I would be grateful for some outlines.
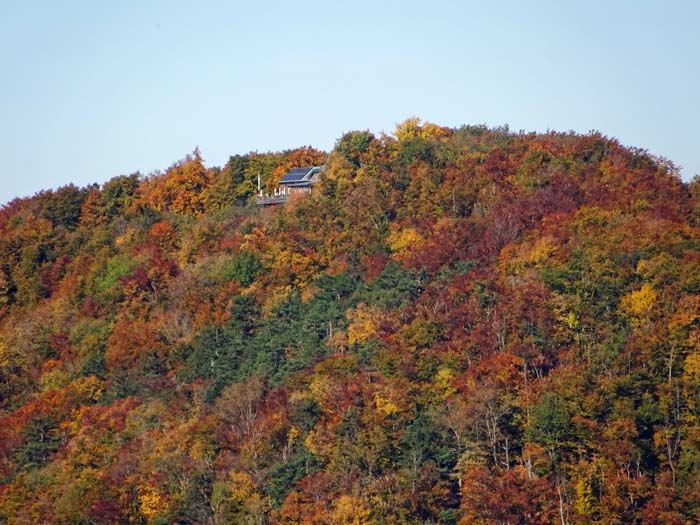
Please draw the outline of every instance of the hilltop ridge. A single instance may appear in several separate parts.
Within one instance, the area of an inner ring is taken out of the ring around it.
[[[683,183],[672,163],[597,133],[518,133],[482,126],[445,127],[409,118],[389,137],[356,130],[343,135],[329,154],[309,147],[282,152],[233,155],[223,167],[207,167],[197,150],[158,175],[121,175],[99,186],[66,186],[5,204],[0,217],[0,523],[403,524],[680,524],[700,521],[700,182]],[[278,206],[255,206],[258,176],[269,194],[291,168],[325,166],[312,192]]]

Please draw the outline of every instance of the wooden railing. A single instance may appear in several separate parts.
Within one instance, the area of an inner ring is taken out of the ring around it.
[[[256,199],[256,204],[261,206],[282,204],[287,202],[289,196],[285,194],[281,194],[277,195],[258,196]]]

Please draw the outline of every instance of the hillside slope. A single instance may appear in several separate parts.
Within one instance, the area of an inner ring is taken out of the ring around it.
[[[0,212],[0,523],[388,524],[680,524],[700,521],[700,183],[683,184],[671,164],[597,134],[519,134],[477,126],[449,129],[411,119],[400,125],[392,137],[358,131],[341,136],[330,155],[308,148],[284,152],[235,155],[223,168],[206,168],[197,151],[160,174],[119,176],[99,187],[65,187],[8,203]],[[326,164],[322,180],[311,195],[274,208],[253,206],[258,173],[270,191],[290,167]]]

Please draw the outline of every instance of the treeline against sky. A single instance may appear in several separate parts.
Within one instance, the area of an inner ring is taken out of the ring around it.
[[[700,522],[700,181],[682,182],[672,164],[596,133],[527,134],[476,126],[451,129],[409,118],[389,137],[358,130],[341,136],[330,154],[309,148],[232,156],[225,166],[206,168],[198,150],[159,174],[118,176],[100,186],[67,186],[8,203],[0,211],[0,523],[269,524],[610,524],[677,525]],[[258,175],[269,193],[290,167],[326,166],[313,194],[273,207],[255,207]]]

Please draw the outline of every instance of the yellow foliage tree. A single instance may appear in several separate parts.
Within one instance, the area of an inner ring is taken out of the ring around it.
[[[422,241],[422,237],[418,233],[413,226],[401,229],[394,229],[389,233],[388,242],[391,249],[396,255],[400,257],[411,252],[420,241]]]
[[[543,237],[529,242],[524,242],[516,245],[512,244],[504,248],[501,254],[501,265],[508,273],[517,275],[529,268],[537,267],[552,257],[557,251],[556,241],[550,237]]]
[[[330,517],[329,523],[333,525],[368,525],[371,523],[370,518],[370,511],[359,498],[348,495],[342,495],[337,500]]]
[[[214,511],[214,520],[216,524],[225,524],[234,523],[242,525],[258,525],[265,522],[265,515],[269,510],[267,501],[259,491],[256,484],[249,474],[243,472],[231,471],[226,480],[215,482],[212,495],[212,507]]]
[[[394,133],[397,138],[401,141],[415,139],[435,140],[451,136],[452,130],[429,122],[422,123],[420,118],[413,116],[398,124]]]
[[[636,317],[644,317],[650,314],[653,310],[656,303],[656,294],[652,286],[646,283],[638,290],[630,293],[623,297],[620,304],[622,310],[629,315]]]
[[[139,503],[141,511],[150,523],[157,515],[162,513],[165,509],[164,499],[158,490],[150,482],[139,488]]]
[[[172,166],[164,175],[152,178],[142,185],[139,191],[144,202],[157,211],[167,211],[189,215],[199,215],[205,211],[205,191],[211,183],[210,178],[197,149],[192,156],[188,155],[185,159]]]
[[[355,309],[348,309],[347,316],[351,323],[348,327],[348,344],[353,345],[357,343],[361,343],[369,340],[376,336],[381,314],[379,311],[364,304],[360,303]]]

